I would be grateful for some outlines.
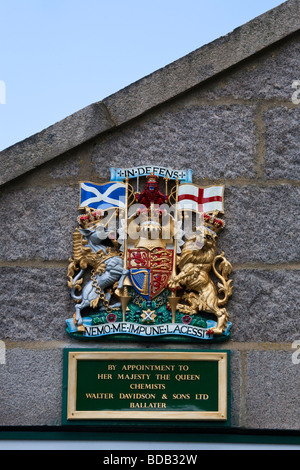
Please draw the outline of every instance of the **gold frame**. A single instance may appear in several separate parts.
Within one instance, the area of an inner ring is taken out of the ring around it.
[[[228,386],[227,377],[228,372],[227,361],[227,352],[159,352],[151,351],[147,352],[133,351],[110,351],[101,352],[97,351],[79,351],[77,352],[69,352],[68,359],[68,384],[67,407],[67,419],[70,420],[173,420],[183,420],[187,421],[191,420],[226,421],[228,412],[227,401]],[[201,361],[218,361],[219,365],[218,369],[219,377],[219,391],[218,412],[167,411],[76,411],[76,404],[77,372],[77,360],[134,360],[138,358],[142,360],[155,360]]]

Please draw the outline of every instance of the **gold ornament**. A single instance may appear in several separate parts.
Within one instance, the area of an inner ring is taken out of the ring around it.
[[[224,227],[224,222],[216,218],[216,214],[205,214],[205,223],[203,227],[197,227],[194,233],[185,243],[177,263],[178,274],[169,281],[169,287],[175,290],[184,289],[185,291],[181,297],[181,301],[177,307],[180,312],[190,315],[194,315],[202,311],[214,314],[217,318],[217,326],[210,331],[215,335],[221,335],[225,331],[229,317],[227,311],[224,307],[227,303],[229,298],[232,294],[232,281],[227,279],[232,271],[232,266],[226,258],[223,252],[217,256],[217,245],[218,231]],[[220,282],[218,282],[218,291],[210,276],[211,270]],[[219,298],[219,294],[223,294],[223,298]]]

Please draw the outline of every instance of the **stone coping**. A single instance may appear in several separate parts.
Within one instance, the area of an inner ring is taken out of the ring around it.
[[[103,133],[127,122],[207,81],[213,77],[294,33],[300,29],[300,0],[290,0],[269,11],[238,28],[229,34],[212,42],[147,76],[97,103],[92,104],[44,130],[0,152],[0,186],[52,159],[90,140]]]

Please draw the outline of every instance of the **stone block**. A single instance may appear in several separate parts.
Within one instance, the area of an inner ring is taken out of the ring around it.
[[[213,100],[228,97],[236,99],[250,100],[275,99],[291,101],[293,92],[292,83],[299,78],[300,35],[295,39],[291,40],[283,45],[274,47],[253,58],[248,59],[247,63],[240,65],[233,71],[227,72],[220,78],[219,78],[211,85],[206,86],[203,90],[199,89],[201,97]]]
[[[233,296],[229,301],[227,307],[230,316],[230,320],[233,324],[232,331],[232,338],[234,342],[253,342],[290,343],[300,339],[300,333],[298,325],[298,318],[300,306],[300,302],[298,292],[298,287],[300,284],[300,271],[260,270],[237,270],[232,274],[233,284]]]
[[[72,235],[77,225],[79,193],[78,185],[70,186],[55,186],[48,188],[34,186],[27,189],[15,189],[11,186],[0,193],[0,204],[2,212],[2,217],[0,239],[0,259],[9,261],[34,259],[39,258],[45,260],[66,260],[72,255]]]
[[[268,179],[282,179],[299,180],[300,172],[299,132],[300,106],[293,109],[289,109],[285,107],[280,107],[272,109],[265,113],[264,116],[266,131],[266,153],[264,167],[265,174]],[[299,206],[299,198],[294,204]]]
[[[241,414],[241,386],[240,388],[242,371],[241,362],[241,352],[232,350],[230,352],[230,394],[231,416],[231,427],[239,427],[241,424],[240,420]],[[228,345],[223,345],[223,349],[228,349]]]
[[[0,365],[0,382],[2,406],[0,410],[0,426],[57,426],[61,424],[62,407],[63,365],[63,350],[53,348],[41,349],[37,348],[32,349],[28,348],[15,348],[7,350],[7,359],[5,365]],[[232,396],[231,409],[231,426],[238,426],[240,410],[240,396],[239,392],[240,374],[240,353],[232,350],[231,357],[231,392]],[[83,346],[79,344],[79,350]]]
[[[13,179],[66,152],[106,131],[111,128],[113,124],[104,105],[100,102],[91,105],[77,112],[48,128],[2,151],[0,155],[0,165],[1,169],[0,184],[3,184]]]
[[[112,133],[104,139],[100,140],[94,151],[92,158],[97,176],[108,179],[110,167],[129,167],[144,164],[153,164],[167,167],[190,168],[194,170],[194,180],[204,182],[206,178],[215,180],[224,178],[255,177],[255,161],[256,141],[253,108],[245,106],[218,106],[214,107],[206,106],[183,106],[179,108],[175,108],[151,116],[140,123],[130,125],[123,129]]]
[[[48,349],[50,350],[28,349],[18,349],[7,349],[7,359],[5,365],[0,365],[0,380],[1,396],[0,419],[0,426],[55,426],[61,424],[62,402],[62,366],[63,354],[62,350]]]
[[[300,187],[285,184],[273,186],[259,186],[251,185],[238,187],[227,186],[225,190],[225,215],[226,227],[219,237],[219,249],[224,250],[229,260],[234,263],[262,262],[270,264],[294,262],[300,262],[300,249],[298,241],[295,235],[299,231],[300,207],[298,202],[300,198]]]
[[[51,179],[70,178],[79,178],[80,168],[80,158],[59,158],[50,164],[48,175]]]
[[[295,0],[290,0],[254,19],[230,33],[196,50],[184,57],[142,79],[109,97],[103,101],[117,125],[122,124],[177,96],[227,70],[283,39],[299,30],[299,2]]]
[[[249,352],[247,356],[247,387],[246,394],[247,402],[246,419],[245,426],[249,429],[298,430],[300,419],[299,397],[300,377],[300,366],[292,364],[292,349],[291,352],[279,351],[257,351]]]
[[[66,328],[66,319],[72,317],[75,312],[74,302],[70,297],[69,290],[67,283],[67,267],[43,269],[31,268],[9,268],[0,268],[1,300],[0,335],[0,339],[14,341],[39,341],[62,340],[68,338],[65,332]]]
[[[92,104],[56,124],[29,138],[1,152],[0,157],[1,163],[0,184],[3,184],[72,149],[110,130],[115,126],[124,124],[206,82],[222,72],[229,69],[291,35],[299,30],[299,0],[291,0],[271,10],[236,29],[231,33],[216,40],[196,50],[182,58],[155,72],[97,103]]]

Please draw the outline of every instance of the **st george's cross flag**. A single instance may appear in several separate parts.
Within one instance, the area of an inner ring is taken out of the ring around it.
[[[88,182],[81,182],[80,185],[80,203],[79,208],[89,207],[95,209],[100,209],[104,210],[112,207],[125,208],[126,198],[126,184],[119,182],[112,182],[101,185]]]
[[[180,184],[178,191],[178,210],[189,210],[202,213],[207,213],[217,211],[224,213],[224,186],[214,186],[203,188],[193,184]]]

